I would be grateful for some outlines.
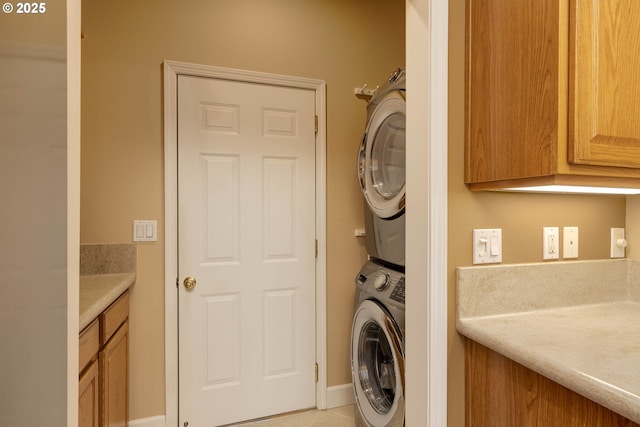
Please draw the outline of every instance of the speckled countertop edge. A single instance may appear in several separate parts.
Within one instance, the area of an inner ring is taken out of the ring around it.
[[[640,303],[629,301],[552,309],[509,315],[489,316],[473,319],[458,319],[458,330],[461,334],[576,392],[640,424],[640,340]]]
[[[81,331],[87,326],[103,311],[123,293],[135,283],[136,277],[136,273],[119,273],[117,274],[107,274],[80,276],[79,322],[80,320],[79,329]]]
[[[457,329],[463,335],[584,396],[640,424],[640,306],[637,298],[637,281],[632,279],[632,273],[638,262],[609,262],[594,261],[523,265],[502,265],[493,271],[465,267],[459,270],[457,317]],[[624,287],[612,286],[607,292],[607,283],[584,283],[600,280],[616,269],[615,276],[625,282]],[[602,274],[584,276],[593,267]],[[560,293],[548,298],[555,289]],[[539,283],[539,299],[535,293]],[[505,296],[514,300],[505,302]],[[464,282],[461,290],[460,275]],[[618,269],[624,264],[624,272]]]

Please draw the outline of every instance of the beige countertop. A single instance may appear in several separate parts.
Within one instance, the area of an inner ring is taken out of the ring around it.
[[[463,267],[458,269],[457,328],[461,334],[586,397],[640,424],[640,301],[637,297],[638,262],[624,260],[562,262],[490,267]]]
[[[79,300],[80,312],[79,314],[80,320],[79,330],[81,331],[87,326],[103,311],[125,291],[135,283],[136,277],[136,273],[119,273],[115,274],[106,274],[88,275],[80,276]]]

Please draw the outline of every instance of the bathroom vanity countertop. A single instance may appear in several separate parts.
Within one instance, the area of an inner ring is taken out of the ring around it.
[[[458,331],[463,335],[574,391],[640,424],[640,303],[628,301],[550,309],[531,312],[463,319],[458,319]]]
[[[108,274],[88,275],[80,276],[79,301],[80,312],[79,315],[79,330],[81,331],[87,326],[102,312],[124,292],[128,289],[135,283],[136,277],[136,273],[120,273],[116,274]]]

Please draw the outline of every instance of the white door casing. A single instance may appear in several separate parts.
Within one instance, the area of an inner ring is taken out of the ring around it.
[[[316,358],[321,370],[325,366],[324,271],[324,82],[170,62],[165,62],[166,99],[173,93],[178,96],[166,106],[170,121],[166,139],[167,259],[167,426],[188,420],[191,425],[201,425],[197,418],[189,418],[190,408],[212,408],[219,417],[212,423],[219,424],[310,406],[324,407],[326,378],[321,374],[317,387],[313,380],[313,369]],[[240,126],[253,120],[267,124],[241,144],[237,143]],[[312,141],[305,153],[286,151],[299,145],[289,131]],[[288,106],[285,101],[290,96],[301,97],[307,111]],[[196,277],[197,284],[190,292],[181,282],[188,275]],[[313,136],[313,117],[317,110],[319,118],[318,135]],[[221,328],[201,328],[195,326],[206,319]],[[179,123],[170,105],[178,100]],[[180,348],[180,381],[177,377],[178,344]],[[267,108],[254,103],[259,98],[267,99]],[[200,391],[190,396],[188,389],[196,384]],[[175,392],[180,389],[180,420]],[[252,113],[245,111],[242,103],[252,103]],[[190,140],[201,142],[200,146],[187,147]],[[252,384],[247,382],[248,377],[263,379]],[[246,149],[242,146],[252,141],[258,145]],[[316,237],[318,241],[318,259],[314,257]],[[206,372],[206,381],[193,375]],[[255,188],[245,187],[248,182],[259,183]],[[258,320],[253,326],[248,322],[251,317]],[[177,157],[180,161],[177,170],[173,165]],[[179,185],[169,182],[179,176]],[[171,214],[179,207],[177,217]],[[176,294],[176,278],[180,279]],[[237,99],[244,92],[245,100]],[[298,210],[306,205],[310,210]]]
[[[447,425],[447,381],[448,335],[447,312],[448,290],[447,244],[448,172],[448,42],[449,0],[406,0],[407,107],[406,188],[410,207],[406,214],[406,280],[408,284],[406,294],[406,373],[406,426],[438,427]],[[411,282],[421,285],[412,287]]]

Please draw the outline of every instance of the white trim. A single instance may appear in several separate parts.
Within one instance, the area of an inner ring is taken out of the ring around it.
[[[158,415],[160,416],[149,417],[141,419],[131,420],[128,421],[128,427],[163,427],[169,424],[166,424],[166,419],[164,415]]]
[[[448,195],[447,158],[448,58],[448,0],[406,0],[407,92],[411,94],[407,98],[407,199],[412,203],[406,214],[407,241],[406,260],[407,299],[406,308],[406,372],[411,372],[406,379],[406,425],[413,426],[440,427],[447,425],[447,212]]]
[[[316,137],[316,237],[318,241],[318,255],[316,261],[316,359],[319,369],[319,377],[316,386],[316,406],[320,409],[326,408],[327,401],[326,378],[327,365],[326,350],[326,164],[326,83],[320,80],[224,68],[165,60],[163,65],[164,75],[164,164],[165,186],[165,322],[166,418],[165,422],[167,426],[178,426],[178,338],[177,291],[176,287],[178,259],[177,252],[177,75],[187,75],[267,84],[315,90],[316,112],[318,116],[318,131]]]
[[[326,402],[327,404],[325,409],[329,409],[343,406],[355,404],[355,395],[352,383],[348,383],[340,385],[328,387],[326,391]]]
[[[81,50],[79,34],[81,25],[81,0],[69,0],[66,5],[67,33],[67,46],[62,58],[66,55],[67,69],[67,106],[67,237],[67,395],[67,427],[74,427],[78,425],[79,396],[78,381],[79,349],[79,260],[80,238],[80,156],[81,90],[80,86],[81,68]],[[58,53],[53,53],[53,59],[58,60]],[[45,51],[40,53],[51,55]]]

